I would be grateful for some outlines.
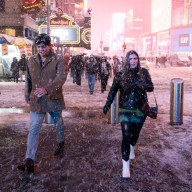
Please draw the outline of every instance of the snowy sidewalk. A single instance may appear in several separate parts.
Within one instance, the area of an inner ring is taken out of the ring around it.
[[[102,95],[99,82],[97,82],[94,94],[89,95],[87,80],[83,79],[81,87],[74,84],[69,77],[64,87],[64,94],[66,105],[66,110],[64,110],[63,117],[65,124],[65,155],[60,159],[54,158],[52,154],[54,150],[56,142],[55,137],[55,129],[53,125],[44,124],[42,129],[39,147],[37,154],[37,161],[40,168],[39,173],[35,174],[31,182],[19,191],[63,191],[70,192],[88,191],[92,192],[103,191],[111,192],[118,191],[138,191],[145,192],[150,191],[189,192],[192,188],[192,158],[191,154],[192,148],[192,81],[191,77],[192,71],[191,67],[169,67],[157,69],[149,69],[155,86],[155,92],[159,108],[159,112],[157,120],[147,118],[141,133],[136,149],[136,159],[131,162],[131,178],[129,182],[121,180],[121,171],[122,167],[120,146],[121,148],[121,130],[120,125],[113,126],[107,123],[107,116],[102,114],[102,108],[105,102],[109,89]],[[23,160],[26,148],[26,144],[29,116],[29,107],[25,102],[23,97],[24,83],[0,82],[0,150],[1,178],[0,190],[13,192],[19,190],[19,180],[16,168],[17,164]],[[184,79],[184,106],[183,125],[171,126],[169,110],[170,106],[170,80],[175,77]],[[153,99],[150,93],[149,98]]]

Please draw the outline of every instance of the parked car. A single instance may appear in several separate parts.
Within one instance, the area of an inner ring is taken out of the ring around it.
[[[170,55],[168,58],[168,62],[169,62],[171,66],[177,65],[178,66],[188,66],[188,68],[191,64],[190,60],[188,56],[183,54],[184,55],[172,54],[174,55]]]
[[[145,58],[147,57],[140,57],[140,61],[141,67],[143,67],[147,69],[149,69],[149,66],[150,62]]]
[[[178,64],[185,65],[189,67],[191,65],[189,57],[186,55],[178,55],[179,60]]]

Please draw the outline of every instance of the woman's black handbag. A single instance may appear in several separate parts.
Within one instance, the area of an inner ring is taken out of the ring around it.
[[[146,102],[142,105],[140,109],[145,115],[150,117],[151,118],[156,119],[157,118],[158,108],[157,102],[156,99],[154,92],[153,92],[156,105],[155,107],[150,107],[148,103],[149,102]]]

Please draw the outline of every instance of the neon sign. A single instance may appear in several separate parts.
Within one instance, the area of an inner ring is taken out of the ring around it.
[[[84,47],[88,49],[92,48],[91,47],[91,28],[81,28],[75,23],[74,22],[74,18],[71,17],[67,15],[55,15],[55,14],[50,16],[50,34],[52,41],[53,44],[56,44],[61,46],[63,45],[69,47]],[[47,33],[47,24],[45,21],[41,26],[40,24],[39,31],[41,33]]]
[[[44,6],[45,6],[45,2],[42,0],[23,0],[23,5],[21,6],[22,10],[28,10],[36,8],[40,8]]]

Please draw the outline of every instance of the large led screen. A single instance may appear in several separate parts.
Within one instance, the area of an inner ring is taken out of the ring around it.
[[[59,38],[61,43],[62,42],[74,42],[78,41],[78,29],[76,28],[51,28],[50,31],[50,36],[60,37]],[[47,33],[47,28],[42,28],[42,33]]]
[[[151,23],[151,33],[155,33],[161,31],[167,30],[171,28],[171,10],[172,0],[152,0],[152,8]]]

